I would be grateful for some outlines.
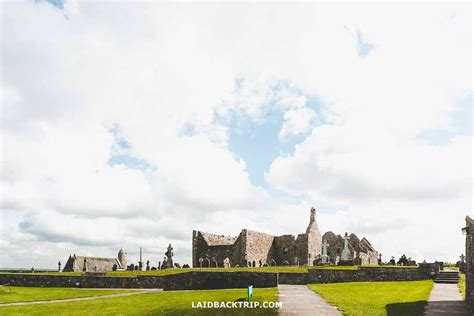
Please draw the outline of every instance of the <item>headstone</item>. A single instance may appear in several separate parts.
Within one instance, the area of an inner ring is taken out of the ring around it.
[[[383,254],[379,253],[378,260],[378,265],[382,265],[382,255]]]
[[[322,246],[322,253],[323,253],[321,257],[321,263],[324,264],[329,264],[329,255],[328,257],[327,252],[329,244],[326,240],[324,240]]]
[[[164,259],[163,265],[165,269],[168,268],[174,268],[174,265],[172,257],[174,256],[173,248],[170,243],[165,254],[166,257]]]
[[[112,268],[112,271],[117,271],[117,267],[118,269],[117,264],[114,264]]]
[[[344,242],[344,247],[341,253],[341,259],[338,264],[341,265],[351,265],[353,264],[353,260],[352,256],[350,252],[349,245],[349,237],[347,232],[346,232],[344,238],[343,236]]]
[[[229,258],[225,258],[223,261],[223,264],[224,268],[230,268],[230,260]]]
[[[58,272],[61,272],[61,261],[59,261],[58,264]]]
[[[184,264],[182,268],[185,269],[189,269],[190,268],[189,264]]]
[[[394,257],[395,256],[392,256],[390,261],[390,265],[396,265],[396,263]]]
[[[146,265],[146,271],[150,271],[150,262],[151,261],[147,260]]]
[[[202,268],[202,264],[204,260],[203,258],[199,258],[198,262],[199,261],[200,268]]]
[[[88,258],[84,257],[83,264],[83,272],[87,272],[87,259]]]

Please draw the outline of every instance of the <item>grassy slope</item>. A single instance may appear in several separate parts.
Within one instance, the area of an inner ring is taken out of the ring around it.
[[[93,290],[87,289],[65,288],[56,288],[24,287],[11,287],[10,292],[4,291],[0,291],[0,303],[24,302],[44,300],[48,300],[63,299],[104,295],[122,293],[131,292],[134,290]]]
[[[331,304],[338,307],[346,315],[368,316],[377,315],[409,315],[411,316],[422,315],[434,282],[430,281],[381,282],[362,282],[308,285],[309,288],[321,295]]]
[[[114,298],[107,298],[95,300],[74,302],[19,306],[9,307],[0,307],[0,314],[5,315],[18,315],[22,314],[35,315],[150,315],[155,314],[178,315],[241,315],[245,313],[241,310],[235,309],[220,310],[216,309],[192,309],[192,302],[207,301],[236,301],[246,298],[246,289],[239,289],[237,290],[219,290],[197,291],[176,291],[140,294],[126,297]],[[253,301],[277,301],[277,289],[254,289]],[[250,314],[248,309],[245,314],[258,315],[276,315],[276,310],[264,309],[253,309]]]
[[[464,273],[460,273],[459,276],[460,276],[458,286],[461,292],[463,297],[465,298],[466,292],[466,275]]]

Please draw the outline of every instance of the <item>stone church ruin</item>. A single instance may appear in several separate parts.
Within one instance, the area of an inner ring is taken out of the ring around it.
[[[340,260],[344,244],[344,238],[329,231],[322,237],[317,224],[316,211],[313,207],[310,213],[310,221],[305,233],[295,236],[290,234],[286,235],[275,236],[260,232],[243,229],[239,235],[235,237],[213,234],[194,230],[192,238],[192,260],[194,268],[221,267],[254,267],[277,266],[311,266],[322,263],[322,249],[323,239],[326,243],[327,263],[337,264]],[[350,234],[349,239],[349,251],[354,263],[359,265],[378,264],[378,254],[366,238],[359,239],[355,234]]]

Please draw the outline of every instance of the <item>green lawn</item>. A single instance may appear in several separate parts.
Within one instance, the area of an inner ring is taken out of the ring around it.
[[[314,284],[308,285],[309,288],[322,296],[332,305],[336,306],[343,311],[344,315],[365,316],[380,315],[408,315],[413,316],[422,315],[430,293],[433,286],[433,281],[429,280],[427,281],[382,282],[358,282],[344,283],[322,284]]]
[[[464,273],[460,273],[459,275],[459,279],[458,286],[463,297],[465,298],[466,292],[466,275]]]
[[[10,287],[8,291],[7,287],[0,288],[0,303],[24,302],[46,300],[52,300],[73,298],[95,296],[99,296],[111,294],[131,292],[136,290],[117,290],[97,289],[99,290],[91,289],[66,288],[50,287]]]
[[[260,308],[248,309],[192,309],[192,302],[210,301],[215,302],[231,302],[245,300],[246,296],[246,289],[231,290],[182,291],[159,292],[133,295],[125,297],[107,298],[85,301],[62,303],[43,304],[7,307],[0,307],[0,314],[5,315],[117,315],[194,315],[276,315],[277,310]],[[273,301],[277,300],[277,289],[254,289],[253,302]]]

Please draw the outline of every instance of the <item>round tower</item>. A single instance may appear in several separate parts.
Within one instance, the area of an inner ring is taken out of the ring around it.
[[[123,247],[119,250],[118,255],[118,259],[123,269],[127,267],[127,254],[123,248]]]

